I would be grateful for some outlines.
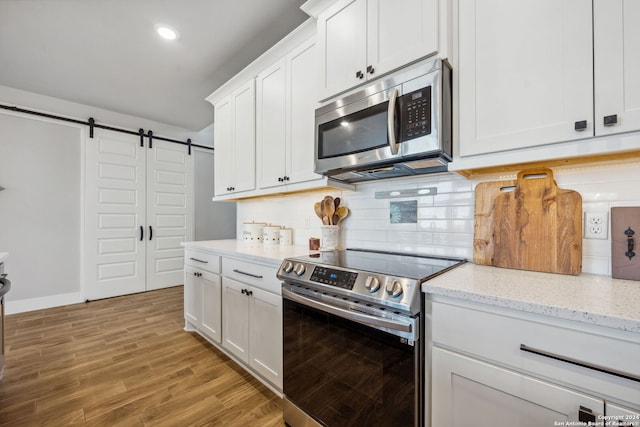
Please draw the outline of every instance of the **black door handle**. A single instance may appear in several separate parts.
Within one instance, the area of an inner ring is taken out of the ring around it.
[[[140,226],[140,241],[143,241],[143,233],[144,231],[143,226]]]
[[[153,235],[152,226],[149,226],[149,235],[150,233],[149,239],[151,242]]]

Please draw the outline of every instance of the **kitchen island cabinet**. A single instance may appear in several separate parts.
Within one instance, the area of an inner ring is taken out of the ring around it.
[[[534,426],[593,420],[603,422],[619,415],[627,425],[638,426],[640,421],[634,414],[640,413],[640,319],[640,290],[634,282],[589,275],[571,276],[503,269],[466,264],[423,284],[428,315],[426,357],[428,419],[432,426],[461,426],[484,420],[496,426]]]

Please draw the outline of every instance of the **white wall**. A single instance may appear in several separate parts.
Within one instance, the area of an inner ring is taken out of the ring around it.
[[[325,191],[242,201],[238,203],[237,237],[242,237],[242,223],[249,221],[268,222],[294,228],[294,242],[305,246],[309,237],[320,237],[320,221],[313,212],[313,203],[322,199],[327,194],[341,197],[344,205],[351,209],[351,216],[346,219],[341,229],[342,247],[356,247],[463,257],[473,260],[473,248],[474,188],[482,180],[468,180],[456,174],[450,173],[357,185],[357,192],[341,191],[329,192]],[[583,196],[583,210],[609,211],[613,206],[640,206],[640,161],[622,164],[553,168],[556,181],[560,187],[578,191]],[[609,230],[607,240],[595,240],[587,239],[583,241],[583,272],[604,275],[611,275],[610,258],[611,243]],[[389,219],[389,201],[418,200],[418,216],[416,224],[390,224]],[[435,196],[425,196],[402,199],[375,199],[374,192],[386,189],[401,189],[436,186],[439,193]],[[483,176],[482,181],[489,181],[515,178],[516,174]]]
[[[12,312],[14,301],[65,295],[72,300],[80,298],[80,235],[81,213],[81,131],[78,127],[57,124],[0,114],[0,185],[6,188],[0,195],[0,247],[11,254],[5,267],[13,283],[12,289],[6,296],[8,312]]]
[[[6,269],[12,280],[12,288],[6,297],[6,312],[12,313],[75,303],[83,301],[81,277],[81,247],[82,218],[83,144],[89,143],[87,127],[0,109],[0,185],[8,189],[0,193],[0,250],[9,252]],[[6,87],[0,85],[0,104],[14,106],[84,120],[94,117],[98,123],[120,128],[136,130],[140,127],[153,130],[154,134],[180,140],[191,138],[194,143],[211,146],[213,141],[211,127],[197,133],[139,118]],[[207,185],[207,181],[196,178],[196,185]]]

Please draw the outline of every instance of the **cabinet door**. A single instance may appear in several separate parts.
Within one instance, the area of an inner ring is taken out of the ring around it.
[[[610,425],[621,427],[640,427],[640,410],[635,410],[607,402],[606,403],[606,409],[607,421],[615,421]]]
[[[147,161],[146,232],[145,237],[147,242],[146,255],[146,290],[151,290],[180,285],[183,278],[184,248],[180,246],[181,242],[192,240],[192,175],[193,167],[192,158],[184,146],[166,141],[154,141],[152,148],[147,149]]]
[[[230,353],[234,354],[237,358],[245,363],[249,364],[249,304],[250,298],[245,292],[250,286],[223,276],[222,283],[223,296],[222,294],[223,306],[222,314],[223,316],[223,340],[222,344]]]
[[[256,151],[255,142],[255,81],[252,79],[234,92],[232,96],[233,116],[233,131],[234,159],[232,173],[234,177],[233,192],[239,192],[255,189],[255,155]]]
[[[184,312],[185,320],[192,325],[197,328],[200,326],[202,303],[202,289],[201,284],[196,275],[197,269],[186,265],[184,267]]]
[[[403,66],[409,63],[437,52],[438,48],[439,21],[437,0],[368,0],[367,13],[367,65],[372,67],[367,74],[370,79]]]
[[[147,231],[145,211],[146,149],[139,145],[140,137],[101,129],[94,129],[94,138],[86,144],[85,196],[85,275],[84,294],[87,299],[97,299],[145,291],[145,251]]]
[[[318,57],[315,43],[313,39],[304,43],[286,57],[288,102],[287,107],[287,134],[288,148],[286,152],[288,169],[287,174],[289,179],[286,183],[294,183],[315,180],[323,177],[314,173],[315,141],[315,109],[319,106],[317,102],[318,96],[316,86],[309,82],[316,82],[318,74]]]
[[[282,59],[258,75],[256,86],[256,142],[258,149],[258,165],[259,169],[258,184],[259,188],[266,188],[285,185],[284,178],[286,174],[285,156],[286,146],[286,84],[285,61]]]
[[[282,336],[282,297],[256,288],[251,288],[252,294],[251,302],[250,345],[250,365],[253,369],[280,389],[282,388],[283,341]]]
[[[460,156],[467,156],[593,137],[593,103],[592,2],[582,0],[525,0],[514,2],[495,0],[461,0],[459,4],[459,115],[460,125],[459,146]],[[576,122],[587,121],[586,130],[575,131]]]
[[[221,279],[219,275],[201,271],[202,275],[199,279],[202,292],[201,302],[202,306],[201,323],[201,331],[216,343],[221,343],[222,334],[221,327],[221,311],[222,307],[221,302],[222,295],[221,290]]]
[[[594,0],[594,51],[595,127],[596,135],[634,131],[640,129],[640,51],[640,3],[636,0]],[[615,124],[605,125],[604,119],[613,115],[617,115]]]
[[[215,147],[214,158],[214,191],[216,196],[223,195],[230,192],[229,188],[233,186],[233,176],[235,160],[234,153],[232,112],[233,113],[230,96],[219,103],[215,105],[214,122],[214,143]]]
[[[364,81],[366,73],[366,11],[367,5],[366,0],[340,0],[318,16],[318,38],[322,68],[321,67],[320,98],[325,99],[350,88]],[[357,72],[361,73],[362,77],[355,76]]]
[[[494,427],[534,427],[559,425],[571,421],[578,421],[578,412],[581,405],[596,414],[604,414],[604,402],[596,398],[561,387],[471,358],[435,347],[432,353],[432,426],[451,427],[481,425],[490,425]]]

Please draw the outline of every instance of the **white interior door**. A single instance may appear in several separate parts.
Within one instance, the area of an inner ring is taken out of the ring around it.
[[[188,214],[191,203],[192,161],[185,146],[169,142],[154,140],[151,149],[147,149],[147,194],[145,239],[147,243],[146,266],[146,290],[150,290],[183,284],[184,248],[179,244],[191,239],[191,222]]]
[[[94,139],[89,139],[86,144],[85,189],[85,252],[84,291],[86,299],[96,299],[145,291],[145,239],[147,235],[145,228],[145,148],[140,147],[140,137],[99,129],[94,129]]]

